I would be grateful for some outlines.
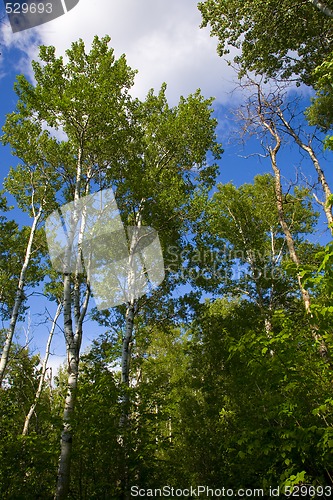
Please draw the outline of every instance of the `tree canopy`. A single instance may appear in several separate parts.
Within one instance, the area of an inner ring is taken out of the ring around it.
[[[231,59],[240,66],[241,74],[247,71],[254,71],[268,77],[293,78],[309,83],[313,81],[312,71],[324,61],[331,52],[333,47],[332,17],[326,14],[333,9],[333,5],[330,0],[323,2],[316,2],[308,0],[284,0],[280,1],[272,0],[268,1],[260,0],[207,0],[198,4],[203,19],[202,26],[210,26],[211,36],[216,36],[218,40],[218,54],[223,55],[231,53]]]
[[[333,497],[332,303],[333,293],[333,247],[317,228],[332,229],[332,193],[322,160],[324,143],[322,134],[332,130],[332,1],[303,0],[275,2],[207,0],[199,4],[204,23],[218,36],[220,54],[237,49],[243,95],[237,134],[244,142],[249,136],[262,170],[248,182],[221,182],[218,168],[233,169],[219,142],[219,113],[214,113],[214,100],[198,90],[170,105],[165,84],[140,99],[131,96],[135,75],[123,55],[117,59],[108,37],[95,37],[89,50],[80,39],[60,58],[55,47],[41,46],[39,60],[32,63],[34,82],[19,74],[16,82],[17,104],[4,123],[1,143],[10,147],[14,160],[4,180],[0,200],[0,304],[2,356],[0,366],[0,498],[36,500],[156,498],[173,489],[178,498],[199,497],[197,485],[206,485],[202,498],[221,497],[222,487],[235,497],[245,490],[269,499],[273,488],[280,496]],[[312,84],[317,93],[307,113],[308,124],[304,115],[304,99],[279,82],[280,78]],[[62,339],[67,360],[54,370],[51,365],[54,338]],[[47,336],[44,358],[34,350],[33,329]],[[30,223],[21,227],[11,214],[12,202]],[[163,280],[155,284],[151,273],[163,259]],[[49,234],[59,238],[61,252],[54,259]],[[102,212],[108,206],[102,229],[88,211]],[[41,305],[37,324],[30,322],[31,305]],[[318,181],[302,176],[304,163]],[[25,328],[25,343],[18,341],[17,332]],[[135,285],[145,282],[144,293],[135,293]],[[291,178],[291,163],[297,167],[297,178]],[[260,78],[248,77],[249,71],[260,73]],[[332,150],[332,139],[329,135],[325,146]],[[115,219],[118,231],[110,230]],[[114,278],[105,284],[102,276]]]

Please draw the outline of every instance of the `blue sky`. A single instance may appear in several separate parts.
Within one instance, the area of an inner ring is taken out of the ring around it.
[[[256,174],[270,171],[269,161],[252,156],[246,159],[241,157],[261,151],[258,142],[251,138],[244,151],[231,133],[235,127],[228,114],[229,109],[240,104],[242,97],[241,93],[231,94],[237,80],[234,70],[216,54],[216,41],[209,36],[209,31],[199,29],[200,15],[193,0],[101,0],[94,2],[90,0],[81,0],[69,13],[40,27],[13,34],[6,16],[0,23],[0,74],[0,126],[4,123],[5,115],[14,110],[16,99],[13,87],[17,73],[23,73],[32,78],[30,60],[37,57],[39,43],[56,46],[58,55],[63,54],[73,41],[81,37],[89,48],[94,35],[110,34],[117,58],[124,52],[130,66],[138,72],[132,94],[143,99],[150,88],[158,89],[163,82],[167,82],[169,103],[175,106],[181,94],[185,96],[199,88],[206,97],[215,96],[215,116],[219,119],[218,134],[225,150],[221,163],[219,182],[233,182],[238,185],[244,182],[251,182]],[[281,166],[286,183],[294,179],[301,163],[303,172],[311,181],[316,179],[312,166],[298,154],[297,150],[286,147],[280,156]],[[41,299],[33,298],[31,302],[32,347],[43,352],[47,333],[46,326],[33,326],[38,320],[36,313],[41,312],[45,305]],[[5,176],[10,166],[16,164],[16,158],[11,156],[9,148],[1,147],[1,178]],[[54,342],[54,351],[58,356],[50,361],[55,367],[65,352],[64,339],[59,331]],[[333,186],[332,159],[328,156],[322,161]],[[328,236],[324,232],[324,224],[321,220],[316,238],[320,241],[327,241]],[[90,325],[86,334],[84,346],[95,336],[97,330]],[[20,223],[29,223],[26,217],[14,210],[13,215]],[[309,102],[309,92],[305,90],[304,105]],[[4,11],[1,3],[0,20]]]

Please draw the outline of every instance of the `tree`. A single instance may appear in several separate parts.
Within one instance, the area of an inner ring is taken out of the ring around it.
[[[30,423],[32,416],[41,397],[44,386],[47,369],[47,365],[49,358],[52,340],[55,329],[57,325],[57,321],[60,315],[63,304],[59,303],[56,312],[52,321],[52,326],[51,326],[46,346],[45,355],[42,366],[38,387],[35,394],[34,400],[30,407],[25,419],[23,428],[22,433],[23,436],[27,435]]]
[[[92,223],[85,207],[86,200],[93,200],[96,193],[101,196],[114,190],[120,225],[132,226],[133,235],[144,225],[151,225],[161,231],[162,244],[167,245],[172,235],[181,240],[184,214],[198,183],[209,189],[214,179],[216,167],[208,164],[206,155],[211,152],[217,158],[221,147],[216,143],[215,132],[216,121],[211,118],[211,99],[204,99],[199,92],[181,100],[177,107],[171,109],[167,103],[164,85],[157,96],[151,91],[144,103],[130,98],[129,89],[133,82],[134,73],[127,65],[124,56],[115,61],[112,49],[108,48],[109,36],[101,40],[95,37],[90,53],[86,53],[82,40],[74,44],[67,52],[68,62],[56,57],[54,47],[40,47],[41,62],[33,62],[36,84],[32,85],[23,77],[19,77],[16,88],[19,99],[17,110],[9,120],[6,133],[27,157],[30,153],[35,164],[31,140],[26,143],[18,140],[21,123],[26,125],[30,122],[36,127],[33,138],[39,141],[37,150],[43,152],[42,139],[46,139],[46,154],[42,157],[43,165],[52,166],[60,186],[53,186],[53,211],[47,222],[49,228],[57,220],[61,203],[67,203],[67,242],[62,250],[64,259],[61,269],[63,276],[63,306],[64,328],[68,360],[68,390],[65,402],[56,498],[65,498],[69,491],[72,438],[71,422],[74,412],[79,370],[80,349],[83,331],[83,322],[87,312],[90,297],[94,291],[91,287],[92,274],[89,265],[90,254],[84,254],[84,235],[87,228],[94,231],[88,224]],[[125,301],[123,352],[123,384],[128,385],[129,361],[129,345],[132,341],[134,316],[138,305],[136,297],[129,296]],[[138,239],[128,238],[128,258],[133,259]],[[53,138],[55,129],[60,129],[65,136],[63,140]],[[108,296],[103,288],[96,288],[96,295]],[[77,233],[77,251],[71,250]],[[96,264],[104,258],[97,251]],[[42,126],[47,128],[48,132],[41,132]],[[107,242],[99,241],[102,248]]]
[[[24,291],[27,281],[34,285],[43,279],[43,270],[38,267],[45,248],[39,229],[43,214],[46,202],[50,200],[49,194],[54,176],[42,169],[38,171],[33,167],[28,167],[26,172],[23,167],[19,167],[16,171],[11,171],[8,177],[5,181],[5,185],[10,193],[14,195],[18,200],[20,208],[25,208],[33,218],[31,227],[29,232],[24,231],[25,245],[23,257],[15,291],[15,296],[10,314],[10,319],[6,337],[1,354],[0,369],[0,386],[4,378],[6,367],[8,363],[12,341],[16,326],[22,306],[24,302]],[[23,126],[20,132],[22,141],[27,131]],[[33,267],[36,272],[32,281],[29,266]],[[6,143],[8,139],[7,140],[6,133],[1,142]],[[21,183],[26,183],[24,189]],[[27,192],[21,192],[25,189]],[[7,119],[10,121],[11,117]]]
[[[313,83],[313,77],[312,73],[315,67],[321,64],[332,51],[332,17],[333,5],[331,1],[320,2],[308,0],[299,0],[295,1],[285,0],[278,2],[274,0],[269,1],[207,0],[198,4],[203,17],[202,26],[210,25],[212,35],[218,38],[218,51],[220,55],[228,54],[231,46],[237,50],[233,60],[240,63],[242,75],[248,70],[265,75],[266,77],[295,78],[309,84]]]
[[[24,259],[26,243],[29,236],[29,229],[27,226],[20,229],[17,223],[13,220],[8,219],[5,215],[0,215],[0,222],[1,229],[0,246],[1,261],[0,274],[0,312],[2,320],[6,321],[10,318],[13,308],[15,300],[15,296],[17,289],[17,284],[22,267],[22,263]],[[37,265],[37,261],[32,272],[28,271],[27,280],[27,284],[33,286],[36,277]],[[7,206],[5,198],[1,198],[0,205],[4,213],[10,210]],[[23,304],[26,304],[26,296],[23,296],[21,305],[20,314],[24,312]]]
[[[0,412],[1,416],[0,429],[2,438],[0,448],[0,491],[1,497],[10,499],[21,498],[31,499],[42,498],[51,500],[57,461],[57,427],[60,423],[56,417],[52,407],[52,399],[49,391],[43,391],[30,421],[29,435],[22,437],[22,430],[30,405],[39,384],[40,368],[39,356],[33,355],[23,346],[13,343],[11,360],[7,368],[6,382],[0,390]]]
[[[295,132],[289,120],[285,117],[281,109],[279,93],[273,94],[267,98],[260,85],[250,80],[250,85],[255,87],[256,91],[255,96],[250,97],[247,108],[247,115],[244,116],[244,131],[261,129],[264,131],[263,138],[268,131],[268,138],[261,142],[268,153],[270,159],[275,181],[274,184],[276,203],[279,223],[283,231],[290,257],[294,265],[299,288],[303,301],[306,312],[311,315],[311,304],[310,295],[302,280],[301,263],[300,257],[297,251],[290,224],[288,222],[285,215],[285,208],[287,204],[287,200],[284,195],[282,186],[281,173],[277,160],[282,144],[282,135],[279,129],[279,122],[283,125],[282,130],[293,138],[298,146],[307,152],[318,174],[319,179],[325,195],[324,211],[330,227],[332,220],[331,206],[328,204],[331,194],[325,175],[321,168],[311,144],[306,144],[300,139],[300,134]],[[319,345],[319,350],[322,355],[327,358],[328,352],[323,339],[317,332],[315,327],[310,330],[313,337]]]
[[[199,91],[187,98],[182,97],[178,105],[172,108],[167,104],[165,85],[156,96],[151,90],[143,103],[135,102],[134,117],[138,125],[138,129],[132,153],[128,160],[131,166],[124,178],[122,186],[117,189],[116,197],[118,206],[127,225],[139,230],[136,238],[132,238],[129,250],[129,260],[134,258],[137,244],[144,235],[140,230],[146,226],[153,227],[158,232],[162,249],[166,254],[170,244],[181,253],[190,223],[188,217],[193,201],[203,189],[209,189],[213,184],[217,167],[208,163],[206,154],[210,151],[214,158],[219,158],[221,149],[215,138],[215,120],[211,118],[211,99],[205,99]],[[145,318],[146,323],[152,316],[164,316],[171,293],[179,281],[173,272],[167,272],[164,281],[158,289],[141,298],[128,297],[125,308],[120,308],[124,327],[120,329],[122,337],[122,356],[123,412],[121,422],[124,437],[128,434],[129,410],[130,406],[129,395],[131,350],[135,339],[136,320],[140,323],[140,318]],[[124,461],[127,461],[127,445],[123,437]],[[128,482],[125,476],[124,483]]]
[[[181,408],[182,434],[182,456],[190,457],[188,468],[192,468],[192,480],[199,485],[208,475],[211,488],[222,484],[230,488],[264,488],[266,497],[272,483],[280,485],[281,489],[286,485],[297,484],[304,475],[308,484],[331,484],[329,463],[332,463],[332,453],[324,453],[323,440],[328,433],[316,410],[330,395],[330,369],[323,359],[317,355],[316,348],[308,334],[308,325],[304,324],[302,311],[294,304],[283,309],[275,309],[272,320],[273,328],[271,338],[267,337],[264,324],[253,304],[243,298],[236,301],[218,299],[204,304],[191,329],[192,342],[188,349],[190,362],[184,383],[190,396]],[[332,419],[327,401],[328,427]]]
[[[315,248],[303,241],[303,235],[313,231],[316,219],[307,190],[295,189],[294,193],[288,193],[283,202],[283,216],[281,221],[281,204],[277,205],[277,194],[281,196],[281,192],[276,193],[276,180],[274,176],[268,174],[255,177],[253,184],[244,184],[237,188],[232,184],[218,185],[217,190],[207,207],[205,217],[198,232],[198,245],[210,247],[215,265],[220,263],[220,267],[214,267],[211,278],[206,272],[204,279],[198,280],[196,284],[209,290],[214,288],[215,294],[227,294],[233,298],[246,296],[248,300],[255,304],[265,324],[267,336],[271,336],[272,316],[276,309],[284,308],[294,301],[297,290],[294,280],[287,272],[289,256],[285,233],[286,228],[282,226],[281,222],[288,227],[288,234],[297,250],[308,261],[310,255],[315,253]]]
[[[25,155],[26,162],[36,165],[37,172],[41,172],[45,163],[57,178],[58,186],[53,186],[53,199],[57,196],[59,202],[76,200],[89,193],[94,182],[100,186],[107,168],[113,167],[113,179],[120,179],[121,159],[126,144],[122,137],[128,126],[126,105],[128,88],[131,84],[134,74],[128,67],[123,56],[119,61],[115,61],[112,50],[108,49],[108,37],[100,41],[96,37],[90,55],[85,54],[83,41],[76,43],[68,53],[69,61],[65,66],[62,58],[56,59],[54,48],[42,47],[40,51],[41,58],[45,65],[35,62],[33,65],[37,84],[33,86],[23,76],[18,78],[16,89],[19,99],[16,112],[9,117],[6,127],[6,136],[15,149],[19,149],[18,156]],[[56,498],[65,498],[68,492],[71,442],[70,420],[74,409],[78,372],[79,353],[82,336],[82,326],[88,305],[90,294],[89,283],[81,277],[80,270],[77,265],[72,276],[66,271],[64,275],[63,296],[64,326],[68,358],[68,393],[66,399],[64,413],[64,426]],[[66,135],[66,139],[58,141],[47,131],[42,131],[45,123],[50,131],[61,128]],[[20,136],[21,130],[26,131],[31,122],[32,139],[23,142]],[[47,208],[50,213],[57,205],[49,204]],[[37,160],[34,155],[34,150],[40,154]],[[66,258],[70,260],[70,253],[68,248]],[[81,301],[81,296],[85,297],[83,305]],[[75,327],[71,326],[74,318]],[[34,149],[34,139],[37,145]]]

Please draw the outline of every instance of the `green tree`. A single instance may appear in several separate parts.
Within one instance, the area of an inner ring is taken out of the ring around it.
[[[191,225],[190,216],[194,200],[202,195],[202,191],[210,188],[213,184],[216,173],[216,165],[210,165],[206,158],[209,152],[217,159],[222,151],[216,141],[215,132],[216,121],[212,119],[211,100],[203,98],[199,91],[185,99],[181,98],[178,106],[170,107],[165,96],[166,86],[162,86],[160,92],[156,95],[151,91],[144,102],[134,101],[134,117],[138,125],[138,129],[133,153],[129,158],[131,169],[127,172],[122,185],[117,189],[116,198],[124,221],[131,226],[152,226],[158,232],[163,252],[166,256],[171,245],[180,254],[186,240],[186,235]],[[153,317],[162,318],[171,314],[172,304],[171,293],[182,280],[173,270],[166,272],[165,279],[158,289],[139,299],[133,298],[128,301],[125,307],[120,307],[119,311],[123,319],[123,327],[118,329],[122,339],[122,375],[124,410],[122,421],[125,436],[129,422],[129,395],[131,351],[135,338],[135,330],[144,317],[146,322]],[[105,314],[101,313],[99,319],[105,318]]]
[[[18,224],[13,220],[8,219],[5,215],[0,215],[0,222],[1,231],[0,242],[0,314],[3,321],[7,321],[10,317],[13,309],[19,276],[22,268],[27,240],[29,236],[29,227],[19,228]],[[27,287],[31,286],[39,280],[37,271],[38,269],[38,258],[36,258],[27,273],[26,280]],[[3,197],[0,202],[2,211],[6,213],[9,209]],[[21,302],[20,315],[24,312],[24,306],[26,303],[26,296],[24,295]]]
[[[73,423],[75,438],[73,449],[71,483],[70,489],[72,494],[83,500],[94,499],[121,498],[121,479],[123,471],[123,458],[122,447],[119,439],[120,431],[119,425],[122,409],[121,405],[120,374],[113,366],[115,362],[115,350],[110,348],[111,340],[107,335],[94,342],[89,352],[83,354],[80,364],[80,380],[77,397],[77,406]]]
[[[257,308],[248,301],[241,299],[235,302],[219,299],[214,302],[205,304],[193,325],[190,363],[185,384],[195,390],[182,409],[184,455],[193,457],[190,463],[194,480],[199,483],[207,475],[211,487],[221,484],[234,489],[243,487],[268,489],[270,484],[291,485],[302,477],[311,485],[331,484],[329,474],[332,454],[323,443],[328,434],[326,426],[318,415],[320,405],[326,402],[329,415],[329,393],[330,367],[318,354],[316,346],[308,334],[309,325],[304,323],[303,314],[298,301],[283,309],[276,309],[273,314],[271,337],[267,337],[263,320],[257,313]]]
[[[44,278],[43,267],[41,264],[43,255],[45,252],[45,245],[43,237],[38,227],[40,222],[43,211],[43,206],[46,199],[45,193],[48,188],[48,182],[44,178],[45,184],[43,197],[40,201],[36,201],[35,196],[35,191],[32,180],[32,192],[30,196],[31,209],[33,220],[30,228],[26,227],[20,231],[17,224],[13,222],[4,222],[2,219],[2,228],[4,231],[2,234],[2,255],[4,259],[1,272],[2,280],[6,279],[10,280],[9,284],[3,285],[3,298],[6,301],[5,306],[9,323],[1,354],[0,367],[0,385],[2,384],[9,359],[12,341],[18,320],[22,312],[26,297],[25,292],[27,287],[36,285]],[[10,186],[9,192],[14,194],[15,190]],[[35,178],[31,172],[31,178]]]
[[[207,207],[205,216],[198,228],[198,246],[211,248],[212,261],[215,265],[211,274],[206,273],[196,281],[197,285],[206,288],[206,290],[236,297],[246,296],[259,307],[262,317],[266,318],[268,331],[270,323],[270,316],[276,308],[284,307],[297,293],[294,280],[287,272],[287,264],[290,260],[284,232],[279,220],[278,209],[276,202],[275,181],[272,175],[255,176],[253,184],[243,184],[238,188],[231,184],[219,185]],[[313,211],[308,191],[296,188],[294,193],[285,195],[285,221],[289,228],[296,248],[307,261],[315,251],[308,242],[304,241],[304,235],[313,231],[317,216]]]
[[[74,43],[67,53],[69,60],[65,65],[62,58],[56,58],[54,48],[40,47],[40,57],[44,64],[33,62],[36,85],[32,85],[22,76],[18,78],[16,89],[19,99],[16,112],[9,118],[6,133],[13,143],[20,132],[20,123],[32,123],[35,128],[33,138],[37,138],[42,161],[53,167],[62,189],[52,193],[61,202],[76,200],[90,193],[93,187],[101,186],[107,169],[112,168],[114,180],[120,180],[123,151],[126,147],[126,133],[129,129],[129,121],[127,115],[128,89],[132,84],[134,73],[127,65],[124,56],[116,62],[112,50],[108,48],[109,37],[99,40],[96,36],[90,54],[86,54],[83,42]],[[78,264],[73,275],[65,271],[63,281],[63,306],[64,328],[68,358],[68,391],[66,397],[64,412],[64,427],[62,435],[56,498],[64,498],[68,495],[70,458],[72,438],[70,421],[74,408],[78,374],[79,355],[82,336],[82,327],[90,296],[90,287],[87,279],[83,279]],[[61,129],[66,136],[66,140],[55,140],[47,131],[42,133],[42,127],[46,124],[49,129]],[[29,156],[31,141],[25,146],[19,140],[14,144],[24,150],[24,155]],[[66,250],[65,258],[70,258],[70,246]],[[78,218],[78,213],[73,213],[74,223]],[[45,148],[41,140],[46,137]]]
[[[333,5],[330,0],[323,2],[299,0],[295,1],[285,0],[281,2],[274,0],[269,1],[207,0],[198,4],[203,18],[203,26],[210,25],[212,35],[217,36],[219,44],[218,51],[220,55],[227,54],[233,49],[237,49],[233,60],[240,64],[241,72],[254,71],[269,77],[278,76],[284,78],[296,78],[310,84],[313,80],[312,73],[315,67],[322,63],[332,50],[332,17]]]
[[[245,80],[239,83],[239,88],[251,94],[246,99],[245,103],[236,113],[241,122],[242,133],[249,136],[254,135],[261,140],[261,144],[270,157],[272,166],[276,179],[280,176],[277,159],[279,153],[287,143],[291,143],[303,156],[304,152],[314,168],[322,191],[322,202],[315,192],[313,194],[317,201],[323,208],[328,223],[328,227],[332,227],[333,219],[332,210],[330,202],[332,195],[328,180],[320,158],[323,144],[318,135],[318,128],[310,129],[304,118],[304,114],[300,106],[302,95],[292,95],[287,85],[280,85],[276,79],[272,80],[269,90],[265,89],[262,79],[257,81],[248,76]],[[278,180],[276,186],[279,191]]]

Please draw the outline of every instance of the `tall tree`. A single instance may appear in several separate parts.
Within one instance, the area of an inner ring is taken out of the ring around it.
[[[311,144],[307,145],[300,138],[300,134],[296,133],[291,124],[285,117],[281,109],[279,94],[274,94],[267,98],[261,86],[252,81],[249,83],[255,87],[255,96],[250,97],[244,124],[245,130],[262,128],[264,135],[268,132],[268,138],[261,142],[268,153],[270,159],[275,181],[274,183],[276,204],[279,223],[282,228],[290,257],[295,267],[298,284],[305,308],[306,312],[311,315],[311,306],[310,294],[303,282],[301,268],[301,260],[297,250],[291,227],[286,218],[285,211],[287,204],[282,186],[281,173],[278,163],[278,157],[282,144],[282,134],[284,132],[291,136],[298,146],[305,150],[309,155],[316,169],[325,197],[324,209],[329,225],[332,223],[332,215],[331,208],[327,202],[330,198],[331,194],[324,173],[321,168]],[[327,357],[328,353],[323,339],[314,326],[311,332],[313,337],[319,345],[319,349],[322,355]],[[281,123],[283,132],[281,133],[279,127],[279,123]]]
[[[54,181],[54,175],[47,170],[31,167],[26,164],[26,166],[20,166],[15,172],[12,168],[4,184],[8,190],[18,201],[19,207],[25,209],[32,218],[32,223],[28,235],[25,231],[25,249],[22,261],[15,292],[15,297],[10,315],[10,319],[6,337],[1,354],[0,367],[0,386],[5,375],[5,371],[8,363],[12,341],[22,305],[24,301],[24,292],[29,276],[31,281],[31,271],[28,267],[35,267],[35,274],[33,281],[36,283],[44,277],[42,266],[39,270],[36,265],[45,251],[45,244],[39,229],[43,218],[46,202],[53,203],[49,193],[52,192]],[[22,142],[27,131],[26,127],[22,126],[19,134]],[[2,139],[5,144],[8,140],[6,133]],[[15,150],[16,155],[20,157],[21,151]],[[27,157],[23,154],[24,161],[27,161]],[[7,118],[9,122],[13,116]],[[33,138],[29,139],[33,142]],[[15,147],[13,139],[13,147]]]
[[[112,51],[108,47],[109,37],[102,40],[95,38],[90,54],[85,54],[83,41],[74,44],[67,54],[69,61],[65,65],[62,58],[56,58],[54,48],[41,47],[40,54],[42,63],[34,62],[33,66],[37,85],[32,85],[22,76],[18,78],[16,89],[19,99],[17,110],[8,120],[6,135],[13,138],[21,149],[26,148],[25,154],[31,153],[32,147],[30,141],[23,143],[15,139],[19,136],[21,122],[30,123],[37,129],[34,137],[43,138],[48,132],[41,132],[42,127],[47,126],[49,130],[61,129],[65,136],[65,140],[56,140],[53,136],[43,149],[40,141],[38,151],[46,157],[45,161],[52,166],[61,187],[52,192],[60,203],[73,200],[78,201],[82,196],[90,193],[92,187],[101,186],[101,181],[107,169],[113,167],[113,179],[120,179],[121,161],[123,150],[126,146],[125,131],[128,127],[126,104],[128,100],[127,91],[132,82],[134,73],[128,67],[123,56],[116,62]],[[77,265],[72,275],[65,269],[63,289],[64,328],[68,358],[68,393],[66,397],[64,413],[64,428],[61,441],[61,450],[56,498],[64,498],[68,495],[71,440],[70,421],[74,406],[78,372],[79,354],[82,336],[82,326],[88,305],[90,293],[89,283],[80,276],[81,268]],[[65,258],[71,259],[69,247]],[[82,293],[85,298],[81,304]]]
[[[60,315],[62,307],[62,304],[60,303],[57,308],[53,319],[48,338],[45,351],[45,355],[42,363],[42,367],[41,371],[38,385],[33,402],[30,407],[25,419],[22,434],[24,436],[28,434],[29,426],[32,416],[41,397],[43,389],[44,388],[47,369],[47,365],[49,360],[49,356],[51,351],[51,345],[55,329],[57,325],[57,321]]]
[[[135,101],[133,115],[138,127],[132,153],[128,160],[131,166],[116,193],[117,204],[127,225],[134,229],[129,247],[130,269],[133,269],[132,262],[138,244],[142,245],[145,238],[149,241],[150,234],[142,232],[145,226],[152,227],[158,232],[162,249],[166,253],[171,244],[181,253],[190,224],[189,215],[193,201],[200,195],[201,190],[208,189],[213,185],[216,172],[216,165],[211,165],[206,158],[209,151],[216,160],[222,151],[216,140],[215,133],[216,121],[212,118],[211,99],[205,99],[199,91],[187,98],[181,98],[179,106],[169,107],[166,97],[166,86],[164,85],[156,96],[151,90],[144,102]],[[136,320],[145,321],[153,315],[163,317],[172,291],[179,281],[173,272],[167,273],[160,289],[141,298],[128,296],[125,308],[120,308],[124,321],[122,332],[122,362],[123,408],[122,423],[124,436],[128,433],[127,424],[129,417],[129,397],[131,349],[134,342]],[[148,275],[158,267],[154,259],[146,264]],[[126,443],[124,442],[124,452],[126,457]]]

